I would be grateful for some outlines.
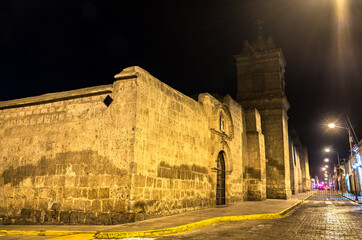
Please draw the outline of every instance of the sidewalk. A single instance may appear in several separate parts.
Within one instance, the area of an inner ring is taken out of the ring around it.
[[[358,196],[358,201],[356,201],[356,196],[354,194],[348,193],[342,193],[342,195],[351,200],[360,203],[358,204],[362,204],[362,196]]]
[[[117,225],[4,225],[0,226],[0,230],[11,231],[20,231],[19,236],[23,230],[36,232],[28,235],[37,235],[34,233],[41,231],[43,234],[49,231],[49,236],[52,236],[51,232],[59,236],[62,232],[66,235],[80,233],[74,231],[80,231],[86,233],[104,232],[99,237],[116,237],[117,233],[123,233],[123,237],[144,236],[151,232],[158,235],[172,233],[168,231],[161,231],[156,229],[166,230],[172,228],[173,232],[178,231],[188,231],[200,227],[212,224],[217,222],[234,221],[250,219],[274,218],[281,217],[285,214],[284,210],[287,210],[291,207],[296,205],[306,198],[313,194],[313,191],[294,195],[291,199],[286,200],[274,199],[270,199],[263,201],[247,201],[219,208],[218,207],[194,211],[137,222]],[[144,232],[137,235],[131,234],[133,232],[140,232]],[[156,234],[157,230],[160,234]]]

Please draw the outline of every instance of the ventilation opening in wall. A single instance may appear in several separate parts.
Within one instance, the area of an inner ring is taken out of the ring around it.
[[[108,108],[110,105],[113,101],[113,100],[108,94],[105,99],[104,98],[103,102]]]

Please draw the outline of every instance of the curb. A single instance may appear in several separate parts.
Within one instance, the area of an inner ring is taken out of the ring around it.
[[[126,232],[101,232],[96,234],[94,238],[101,239],[117,239],[122,238],[139,237],[154,236],[167,235],[191,231],[195,229],[211,225],[216,223],[232,221],[252,220],[261,219],[267,219],[282,218],[277,212],[272,214],[268,214],[248,215],[237,216],[217,217],[188,224],[170,228],[151,230],[146,231]]]
[[[97,233],[97,231],[62,231],[44,230],[32,231],[12,230],[0,230],[0,234],[13,235],[20,235],[39,236],[64,236],[68,235],[85,234],[93,234],[93,235]]]
[[[61,236],[47,239],[50,240],[90,240],[94,239],[94,234],[76,234],[75,235],[71,235]]]
[[[295,208],[301,204],[315,194],[314,192],[313,194],[285,209],[278,213],[262,214],[247,215],[233,216],[217,217],[204,220],[188,224],[170,228],[151,230],[146,231],[124,232],[100,232],[93,236],[97,239],[116,239],[138,237],[154,237],[164,235],[168,235],[185,232],[191,231],[195,229],[211,225],[217,223],[229,222],[234,221],[252,220],[269,219],[274,219],[287,217],[290,212]]]
[[[297,202],[291,206],[277,213],[262,214],[246,215],[232,216],[216,217],[192,223],[175,227],[162,229],[150,230],[145,231],[125,232],[108,232],[86,231],[61,231],[45,230],[33,231],[11,230],[0,230],[0,234],[13,235],[45,236],[50,236],[59,237],[59,239],[90,239],[94,238],[99,239],[116,239],[136,237],[145,237],[167,235],[191,231],[195,229],[211,225],[217,223],[221,223],[235,221],[253,220],[268,219],[274,219],[287,217],[292,210],[301,204],[316,193],[314,193],[304,199]]]
[[[362,204],[361,202],[357,201],[356,200],[346,196],[340,193],[337,193],[340,195],[345,198],[358,204]]]

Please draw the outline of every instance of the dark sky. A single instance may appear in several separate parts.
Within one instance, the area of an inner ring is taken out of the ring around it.
[[[291,108],[288,113],[290,118],[289,123],[295,127],[303,143],[308,146],[313,176],[320,173],[320,167],[325,156],[321,151],[324,146],[334,147],[344,157],[348,157],[348,138],[346,130],[327,131],[325,124],[334,119],[341,121],[348,115],[358,136],[362,137],[362,98],[360,94],[362,87],[360,66],[362,62],[362,1],[356,0],[194,0],[137,1],[46,0],[1,0],[0,5],[0,70],[1,76],[0,101],[112,83],[114,75],[129,66],[140,66],[165,83],[187,95],[203,92],[228,93],[235,98],[236,76],[234,56],[242,50],[244,40],[254,40],[256,31],[255,22],[261,18],[264,22],[264,34],[273,36],[275,44],[282,49],[287,63],[286,72],[286,89]],[[344,1],[350,5],[344,6]]]

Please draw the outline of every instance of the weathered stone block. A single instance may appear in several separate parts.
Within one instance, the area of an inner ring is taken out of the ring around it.
[[[73,210],[80,211],[84,211],[85,209],[85,205],[86,201],[81,199],[74,199],[73,202],[74,202],[73,206]]]
[[[48,203],[47,199],[38,199],[38,208],[42,210],[48,210]]]
[[[72,223],[80,223],[82,222],[81,213],[79,212],[70,212],[69,217],[69,222]]]
[[[99,190],[98,197],[101,198],[109,198],[110,189],[108,188],[100,188]]]
[[[119,212],[126,212],[126,200],[115,200],[114,205],[114,211]]]
[[[65,187],[65,176],[54,176],[54,185],[57,187]]]
[[[88,189],[84,188],[82,188],[81,191],[81,197],[86,198],[88,197]]]
[[[102,211],[105,212],[111,212],[113,209],[113,200],[107,199],[106,200],[102,200]]]
[[[73,188],[64,188],[62,192],[63,194],[63,198],[72,198],[73,196],[73,190],[74,192]]]
[[[47,192],[47,198],[54,199],[56,199],[57,195],[57,189],[48,189]]]
[[[44,187],[45,177],[43,176],[38,176],[36,177],[35,178],[35,187],[40,188]]]
[[[86,176],[81,176],[79,179],[79,187],[87,187],[88,185],[88,177]]]
[[[92,200],[91,206],[91,210],[94,212],[101,212],[102,210],[101,201],[99,200]]]
[[[75,200],[71,199],[64,199],[62,203],[62,210],[71,211],[73,208],[73,201]]]
[[[144,199],[149,200],[151,199],[151,193],[150,189],[146,188],[144,190]]]
[[[111,216],[110,214],[104,213],[99,213],[97,216],[96,220],[96,224],[108,225],[112,223]]]
[[[89,212],[85,213],[85,222],[88,224],[97,224],[97,217],[96,213],[92,212]]]
[[[69,211],[62,211],[60,212],[60,216],[59,218],[62,223],[69,223],[70,221],[70,215]]]
[[[135,186],[138,187],[145,187],[146,185],[146,177],[142,175],[136,175],[134,176],[135,180]]]
[[[78,188],[73,188],[73,197],[76,198],[81,198],[82,196],[82,189]]]
[[[96,189],[88,189],[88,198],[90,199],[94,199],[98,198],[98,190]]]
[[[147,187],[153,187],[154,179],[151,177],[147,177],[146,186]]]

